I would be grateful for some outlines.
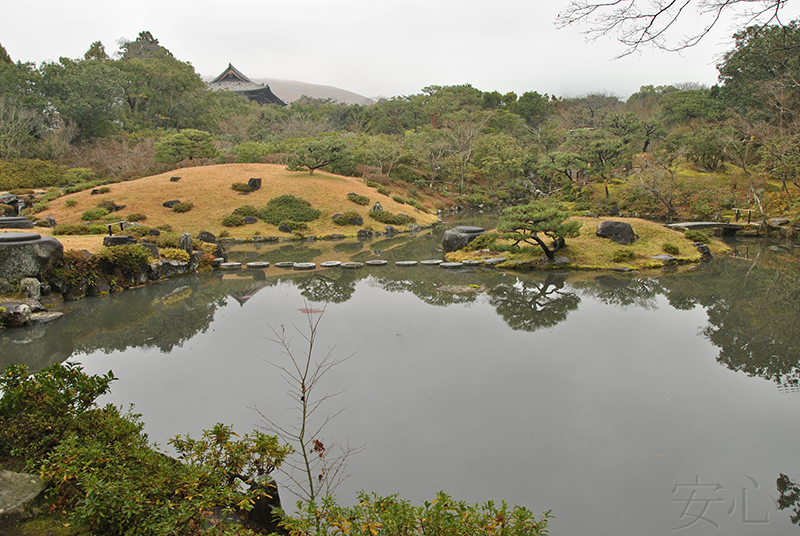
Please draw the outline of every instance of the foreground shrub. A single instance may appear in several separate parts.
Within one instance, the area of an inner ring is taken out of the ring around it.
[[[0,204],[0,216],[16,216],[16,208],[10,205],[4,204]]]
[[[127,221],[132,222],[136,222],[143,221],[147,219],[147,217],[145,214],[136,212],[138,213],[132,213],[127,216]]]
[[[318,218],[321,214],[319,210],[312,208],[310,203],[304,199],[289,195],[284,195],[271,199],[266,206],[258,211],[258,217],[267,223],[274,225],[279,225],[282,221],[305,222],[312,221]]]
[[[105,225],[97,223],[90,225],[68,224],[57,224],[52,230],[53,235],[79,235],[102,234],[108,233]]]
[[[88,209],[83,212],[81,216],[81,220],[87,221],[98,220],[109,214],[109,212],[107,209],[100,207],[93,207],[95,208]]]
[[[381,210],[374,210],[369,212],[370,217],[382,223],[389,225],[404,225],[417,222],[415,218],[411,216],[399,214],[395,215],[387,211]]]
[[[182,249],[178,248],[166,248],[159,250],[159,255],[162,259],[171,260],[176,260],[180,261],[189,262],[190,258],[189,253]]]
[[[662,249],[665,253],[675,256],[673,255],[678,255],[680,252],[679,247],[674,244],[666,242],[662,245]]]
[[[105,274],[115,279],[121,284],[128,283],[142,272],[151,259],[150,252],[146,247],[139,245],[125,245],[123,246],[113,246],[104,248],[99,251],[96,256],[99,269]]]
[[[280,225],[284,225],[294,232],[299,231],[306,231],[309,229],[308,225],[304,222],[299,222],[287,220],[280,222],[279,226]]]
[[[684,234],[685,238],[693,242],[700,242],[705,244],[709,244],[712,240],[710,236],[704,232],[699,230],[687,230]]]
[[[399,196],[396,195],[391,198],[394,200],[394,201],[400,204],[406,204],[406,200],[403,198]]]
[[[626,262],[634,260],[636,258],[636,254],[632,250],[628,249],[618,249],[613,253],[612,258],[613,262]]]
[[[239,207],[233,211],[234,214],[238,214],[242,216],[249,216],[256,217],[258,216],[258,212],[256,208],[250,205],[244,205]]]
[[[77,200],[73,198],[71,198],[65,200],[65,206],[68,208],[75,207],[73,206],[77,205]]]
[[[231,187],[233,190],[244,193],[249,193],[253,191],[253,189],[247,184],[249,183],[239,182],[234,182]]]
[[[140,237],[148,236],[151,228],[143,225],[130,225],[125,227],[124,232],[134,236]]]
[[[179,245],[179,238],[178,236],[161,233],[159,236],[151,237],[152,238],[151,242],[155,244],[160,248],[177,248]]]
[[[0,160],[0,191],[9,191],[20,188],[41,188],[60,185],[64,183],[64,170],[53,162],[34,159],[10,159],[8,160]]]
[[[46,201],[42,200],[39,200],[33,204],[31,208],[31,212],[35,214],[38,213],[42,212],[48,209],[49,209],[49,205]]]
[[[334,223],[341,226],[350,225],[350,222],[359,218],[362,216],[355,211],[346,211],[338,217],[333,220]]]
[[[96,205],[96,207],[106,209],[108,213],[113,213],[116,209],[116,205],[114,201],[110,200],[103,200]]]
[[[222,219],[222,225],[228,227],[232,227],[241,226],[245,225],[245,217],[240,214],[234,213],[224,216]]]
[[[348,194],[347,197],[350,201],[363,206],[367,205],[370,201],[368,197],[362,195],[352,194]]]
[[[499,506],[490,501],[482,505],[471,506],[453,499],[443,492],[438,493],[435,500],[416,507],[394,495],[384,497],[361,492],[356,507],[340,507],[329,497],[320,504],[309,502],[301,503],[297,516],[285,516],[284,523],[290,534],[302,535],[347,534],[353,536],[373,536],[377,534],[389,536],[461,535],[536,536],[549,534],[547,526],[551,518],[550,511],[544,512],[538,520],[527,508],[515,506],[510,508],[504,501]]]
[[[193,206],[193,202],[182,202],[176,204],[172,206],[172,211],[178,213],[184,213],[192,210]]]

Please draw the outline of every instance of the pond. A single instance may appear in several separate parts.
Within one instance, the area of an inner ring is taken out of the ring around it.
[[[336,394],[322,403],[317,418],[337,414],[323,430],[324,441],[364,448],[347,460],[348,477],[335,491],[341,503],[352,504],[359,490],[398,495],[418,504],[441,490],[469,503],[506,500],[540,513],[552,509],[551,534],[797,534],[787,511],[778,511],[776,481],[781,472],[800,479],[800,325],[800,250],[759,241],[737,242],[734,254],[691,271],[650,274],[576,273],[516,274],[484,269],[447,270],[431,266],[398,267],[394,260],[440,258],[438,233],[363,242],[309,243],[253,249],[231,247],[231,260],[390,260],[387,266],[295,272],[277,269],[185,277],[100,299],[70,303],[71,312],[50,325],[0,333],[0,366],[22,361],[36,368],[67,359],[81,362],[90,373],[113,371],[118,378],[104,402],[135,406],[152,440],[163,446],[174,434],[198,434],[218,422],[232,424],[240,434],[265,425],[255,408],[281,426],[291,426],[296,413],[278,368],[289,364],[272,330],[294,334],[293,350],[303,353],[301,332],[307,333],[307,310],[323,310],[314,357],[348,358],[330,369],[319,384],[319,393]],[[284,506],[293,504],[293,495],[283,489]]]

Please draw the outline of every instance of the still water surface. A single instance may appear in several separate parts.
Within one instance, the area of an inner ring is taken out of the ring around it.
[[[470,503],[504,499],[535,511],[553,510],[553,535],[727,534],[797,534],[785,511],[777,510],[775,480],[781,472],[800,479],[800,394],[797,387],[800,334],[800,255],[791,248],[772,251],[763,243],[739,243],[736,258],[721,259],[691,274],[622,275],[618,274],[505,274],[485,269],[451,272],[435,267],[375,267],[353,272],[336,269],[306,273],[280,271],[188,277],[100,299],[70,304],[75,310],[47,327],[2,334],[0,365],[25,361],[35,368],[65,359],[81,362],[91,374],[111,370],[119,377],[105,401],[134,407],[142,415],[151,439],[165,446],[168,438],[226,423],[243,433],[263,424],[253,405],[283,425],[294,418],[285,382],[270,363],[285,364],[287,358],[271,339],[271,328],[305,326],[303,308],[325,308],[318,334],[318,351],[331,350],[336,358],[352,357],[326,374],[319,389],[336,395],[322,407],[330,413],[344,409],[325,429],[325,440],[366,447],[348,462],[350,477],[336,490],[341,503],[353,503],[359,490],[401,495],[417,504],[441,490]],[[434,256],[437,237],[415,241],[299,245],[298,256],[380,257],[391,261]],[[275,247],[238,252],[243,259],[277,260],[294,252]],[[440,291],[444,285],[477,286],[482,290],[464,296]],[[285,505],[294,498],[284,491]]]

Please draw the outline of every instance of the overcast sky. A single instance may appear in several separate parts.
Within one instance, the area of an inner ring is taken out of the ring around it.
[[[483,91],[518,92],[533,91],[568,97],[603,91],[625,98],[642,86],[694,82],[712,85],[717,81],[716,63],[720,54],[729,48],[733,22],[726,22],[700,45],[681,54],[650,51],[614,60],[625,48],[610,38],[587,43],[580,27],[557,30],[553,22],[568,0],[302,0],[141,0],[121,2],[114,0],[41,0],[34,2],[5,0],[0,19],[0,41],[14,61],[55,61],[60,56],[80,58],[94,40],[102,40],[109,55],[117,51],[119,38],[135,39],[140,31],[148,30],[179,59],[190,62],[201,75],[215,77],[230,63],[250,77],[284,79],[339,87],[369,97],[415,94],[428,85],[470,84]],[[686,17],[684,23],[691,26],[695,21]]]

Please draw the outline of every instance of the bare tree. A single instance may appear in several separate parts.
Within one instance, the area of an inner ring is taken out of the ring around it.
[[[626,48],[620,56],[628,55],[644,47],[651,46],[668,51],[679,51],[696,45],[729,13],[736,14],[741,20],[740,25],[744,27],[755,24],[780,23],[780,15],[788,0],[570,0],[568,7],[557,16],[556,26],[561,28],[577,24],[585,24],[588,28],[585,33],[592,39],[614,35]],[[687,18],[698,16],[704,23],[700,31],[674,40],[670,37],[677,31],[678,20],[682,17]]]
[[[42,116],[31,109],[20,105],[14,98],[0,96],[0,158],[17,158],[25,155],[26,149],[34,143],[36,136],[41,134],[44,128]]]

